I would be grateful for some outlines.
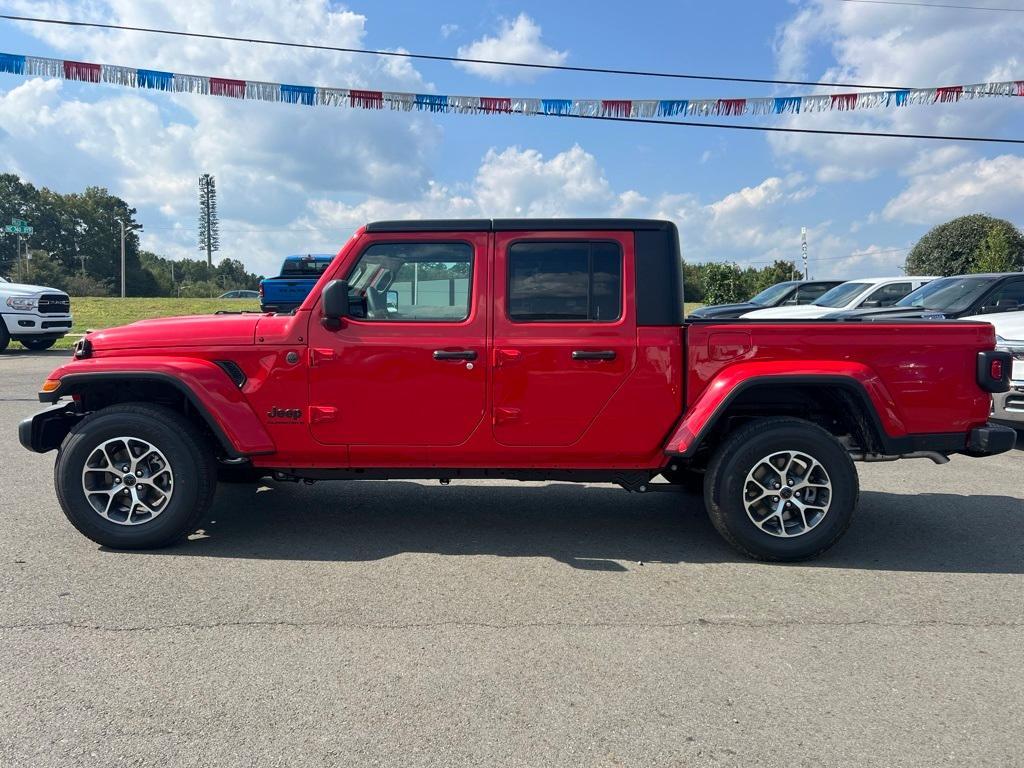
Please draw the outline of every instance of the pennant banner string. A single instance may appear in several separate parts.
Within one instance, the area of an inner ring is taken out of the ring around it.
[[[0,72],[23,76],[55,78],[135,88],[314,106],[326,106],[407,111],[416,110],[436,113],[549,115],[645,120],[675,117],[739,117],[757,115],[787,115],[833,111],[898,108],[914,105],[944,104],[984,98],[1024,96],[1024,80],[1008,81],[914,89],[877,90],[858,92],[760,98],[678,99],[573,99],[422,94],[288,84],[176,73],[102,64],[0,53]]]

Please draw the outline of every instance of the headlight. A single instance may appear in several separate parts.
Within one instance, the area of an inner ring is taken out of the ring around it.
[[[13,309],[23,311],[28,311],[36,309],[37,305],[37,298],[29,297],[10,297],[6,299],[6,304]]]

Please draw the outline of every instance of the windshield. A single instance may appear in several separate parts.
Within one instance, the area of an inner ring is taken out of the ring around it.
[[[813,302],[813,305],[831,308],[839,308],[845,306],[864,293],[874,285],[870,283],[848,282],[835,287],[824,294],[817,300]]]
[[[980,277],[948,277],[932,281],[912,292],[899,301],[895,306],[900,307],[908,307],[956,312],[966,309],[993,283],[992,278]]]
[[[791,290],[792,282],[784,282],[768,287],[750,299],[750,303],[762,306],[774,306]]]

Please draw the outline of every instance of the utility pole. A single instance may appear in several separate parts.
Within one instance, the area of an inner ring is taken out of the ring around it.
[[[809,280],[808,261],[807,227],[801,227],[801,246],[803,266],[803,280]]]
[[[120,254],[121,274],[120,297],[125,299],[126,295],[126,270],[125,247],[125,227],[122,219],[118,218],[117,220],[120,226]]]
[[[126,226],[123,219],[117,218],[120,228],[120,251],[121,273],[121,289],[120,294],[122,299],[126,297],[126,232],[131,231],[137,231],[142,229],[142,225],[133,224]]]

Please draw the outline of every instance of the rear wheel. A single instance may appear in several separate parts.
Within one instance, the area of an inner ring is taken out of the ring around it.
[[[814,557],[831,547],[849,527],[859,494],[858,475],[847,451],[831,434],[812,423],[797,419],[774,418],[755,421],[732,434],[719,448],[709,466],[705,479],[705,501],[710,519],[721,535],[738,551],[753,558],[772,561],[796,561]]]
[[[23,338],[19,341],[25,348],[34,351],[40,351],[50,349],[55,343],[56,339],[43,339]]]
[[[55,484],[61,507],[71,523],[84,535],[102,545],[119,549],[147,549],[170,545],[195,530],[211,504],[216,484],[216,467],[212,450],[196,426],[178,413],[167,408],[142,403],[111,406],[86,417],[67,435],[60,449],[55,469]]]

